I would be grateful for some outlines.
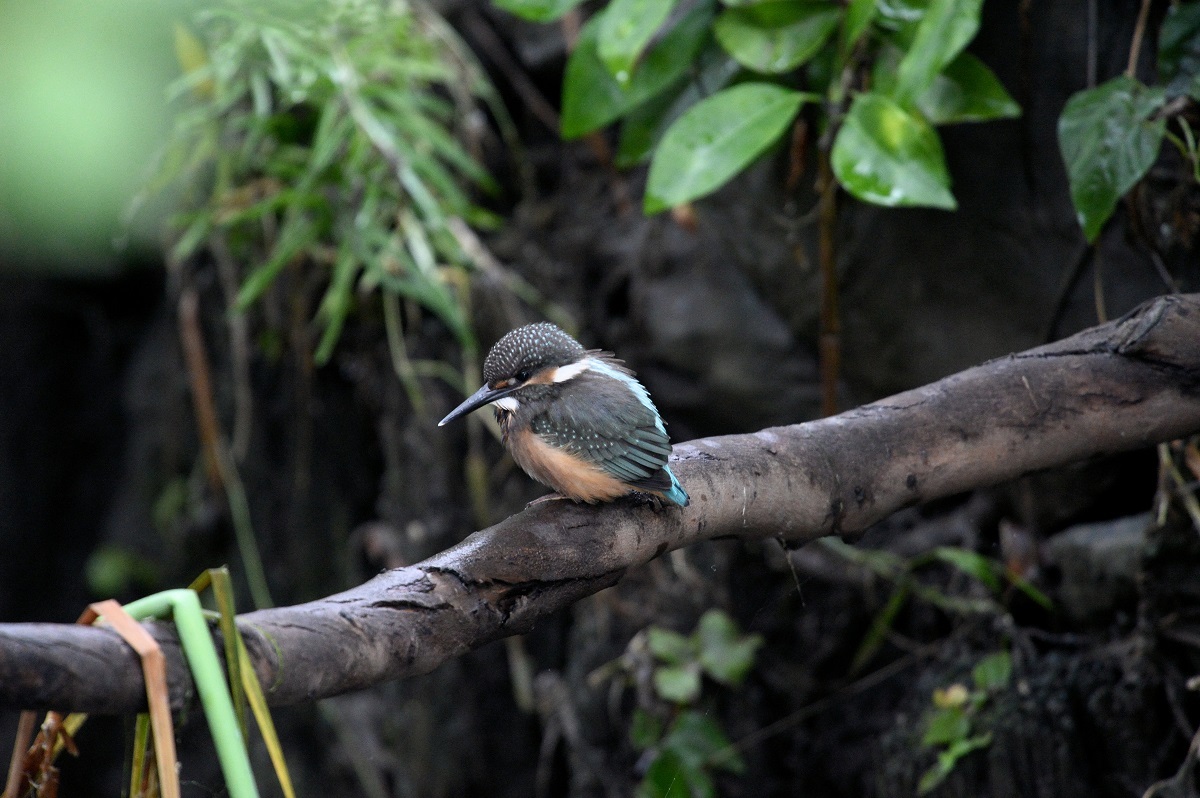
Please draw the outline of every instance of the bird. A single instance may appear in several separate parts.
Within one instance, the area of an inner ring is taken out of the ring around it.
[[[486,356],[483,369],[484,384],[438,423],[440,427],[487,404],[493,405],[504,443],[514,460],[530,477],[557,492],[538,501],[561,498],[592,504],[613,501],[625,496],[649,498],[651,503],[687,507],[691,499],[667,464],[672,448],[663,420],[643,385],[623,362],[607,351],[586,349],[554,323],[542,322],[519,327],[501,337]]]

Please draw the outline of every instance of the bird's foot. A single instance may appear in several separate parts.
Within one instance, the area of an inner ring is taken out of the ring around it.
[[[541,504],[553,501],[567,500],[570,497],[568,497],[556,492],[545,495],[527,503],[526,509],[528,509]]]
[[[629,501],[636,507],[648,506],[656,513],[662,510],[665,505],[665,501],[659,496],[654,494],[635,491],[628,494]]]

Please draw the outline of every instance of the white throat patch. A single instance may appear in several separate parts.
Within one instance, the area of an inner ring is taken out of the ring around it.
[[[519,406],[518,400],[512,396],[507,396],[494,401],[493,404],[509,412],[515,412]]]

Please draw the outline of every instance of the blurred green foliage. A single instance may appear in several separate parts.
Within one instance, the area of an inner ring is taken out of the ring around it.
[[[158,0],[107,0],[101,4],[84,0],[5,0],[0,3],[0,137],[0,258],[1,268],[37,264],[76,274],[111,269],[114,239],[122,232],[121,215],[145,176],[169,126],[165,88],[177,71],[170,48],[171,21],[183,4]],[[125,231],[142,240],[151,237],[157,221],[148,214],[141,226]]]
[[[992,731],[980,731],[982,710],[992,697],[1008,689],[1012,678],[1013,662],[1009,651],[1001,650],[985,656],[972,669],[973,688],[969,689],[961,682],[934,691],[932,705],[924,719],[924,732],[920,745],[936,752],[937,760],[922,776],[918,785],[919,796],[929,794],[948,777],[960,759],[974,751],[988,747],[992,741]]]
[[[701,700],[705,678],[727,688],[739,688],[753,667],[763,640],[758,634],[742,634],[734,619],[719,609],[706,610],[692,634],[686,635],[654,625],[634,636],[622,658],[597,671],[597,675],[623,677],[628,684],[642,685],[649,681],[653,691],[639,690],[639,704],[633,713],[629,735],[633,746],[643,752],[640,767],[644,772],[635,794],[641,798],[703,798],[716,795],[715,770],[739,774],[746,769],[741,755]]]

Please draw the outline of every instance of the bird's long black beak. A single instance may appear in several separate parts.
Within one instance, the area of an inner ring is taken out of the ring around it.
[[[437,426],[442,427],[451,421],[489,403],[506,396],[514,391],[516,387],[494,389],[485,384],[441,420]]]

